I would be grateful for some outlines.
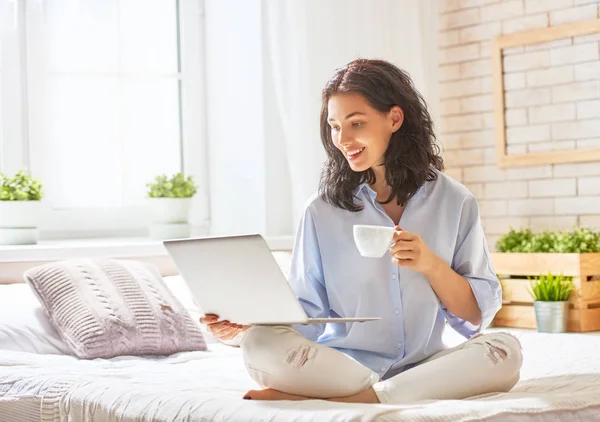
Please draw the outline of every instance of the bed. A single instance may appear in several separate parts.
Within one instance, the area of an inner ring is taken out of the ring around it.
[[[600,336],[592,334],[544,334],[522,330],[511,330],[523,344],[524,362],[521,380],[510,393],[486,395],[465,400],[420,402],[406,405],[371,405],[332,403],[319,400],[300,402],[255,402],[242,399],[244,391],[258,387],[246,373],[239,348],[223,345],[207,336],[208,350],[177,353],[166,357],[145,357],[121,356],[108,359],[80,359],[65,352],[54,338],[39,347],[58,351],[33,350],[23,341],[23,351],[16,347],[0,350],[0,422],[111,421],[358,421],[464,421],[486,420],[499,421],[600,421]],[[0,298],[12,295],[15,309],[31,306],[30,299],[19,299],[17,292],[27,287],[18,276],[6,277],[40,262],[0,262],[0,272],[6,285],[0,287]],[[166,256],[137,257],[157,264],[168,284],[182,301],[186,301],[185,285]],[[445,338],[449,346],[462,341],[454,332],[448,331]],[[273,252],[284,269],[290,256],[284,252]],[[200,313],[189,299],[184,305],[195,319]],[[0,313],[0,325],[6,321],[6,314]]]

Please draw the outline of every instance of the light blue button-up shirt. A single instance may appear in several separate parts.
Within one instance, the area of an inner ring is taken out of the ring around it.
[[[382,258],[364,258],[359,253],[353,240],[353,224],[380,225],[394,227],[394,223],[376,200],[376,194],[367,183],[361,184],[354,193],[364,209],[356,213],[334,207],[316,196],[308,202],[297,232],[289,277],[289,281],[308,316],[313,318],[336,317],[382,317],[380,321],[358,323],[294,326],[302,335],[316,342],[336,349],[352,357],[384,378],[388,378],[443,349],[442,335],[446,322],[458,332],[467,338],[489,325],[501,305],[501,287],[491,263],[476,201],[468,189],[445,174],[437,172],[437,180],[425,183],[408,202],[398,225],[405,230],[419,235],[432,251],[469,282],[482,314],[482,324],[476,327],[449,312],[441,302],[423,274],[393,265],[389,252]]]

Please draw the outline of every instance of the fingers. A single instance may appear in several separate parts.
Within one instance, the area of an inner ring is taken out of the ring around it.
[[[416,267],[416,260],[412,259],[400,259],[392,256],[391,260],[394,264],[400,267],[403,267],[411,269],[415,269]]]
[[[224,329],[228,329],[231,327],[228,321],[219,321],[221,322],[211,323],[206,326],[208,330],[213,333],[216,334]]]
[[[418,237],[414,234],[406,231],[396,231],[393,236],[393,240],[394,242],[403,241],[412,241],[416,239]]]
[[[207,329],[213,334],[222,340],[230,340],[237,336],[241,332],[246,331],[250,326],[232,323],[226,320],[222,321],[218,321],[218,316],[208,314],[200,319],[200,322],[207,325]]]
[[[416,251],[418,247],[417,243],[413,241],[408,241],[400,240],[402,241],[397,241],[394,245],[390,247],[390,251],[392,255],[397,252],[400,251]]]
[[[218,321],[218,316],[213,314],[206,314],[206,315],[200,318],[200,323],[205,324],[209,324],[214,323]]]
[[[232,323],[226,320],[220,322],[218,316],[214,314],[207,314],[200,318],[200,323],[205,324],[210,332],[222,340],[230,340],[237,336],[238,334],[247,330],[250,326]]]
[[[414,260],[419,256],[416,252],[408,250],[400,250],[392,254],[392,258],[398,260]]]
[[[215,335],[219,338],[223,340],[230,340],[237,336],[241,332],[246,330],[245,326],[237,324],[233,324],[226,321],[209,325],[209,330]]]

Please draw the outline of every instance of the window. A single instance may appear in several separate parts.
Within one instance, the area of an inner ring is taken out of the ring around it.
[[[21,141],[24,135],[23,107],[25,106],[23,99],[22,85],[23,77],[21,70],[22,66],[23,50],[22,27],[18,10],[18,2],[11,0],[0,0],[0,171],[15,173],[26,158]]]
[[[186,144],[200,136],[197,124],[184,129],[187,116],[197,116],[201,83],[200,59],[201,17],[199,0],[36,0],[14,1],[0,0],[13,8],[17,29],[13,48],[20,47],[20,82],[0,85],[2,109],[22,101],[22,132],[19,137],[20,163],[42,179],[47,202],[41,225],[42,237],[127,234],[141,234],[147,227],[144,210],[145,184],[157,174],[184,171]],[[5,146],[8,138],[13,147],[18,144],[7,131],[18,131],[3,126]],[[6,85],[17,86],[17,90],[6,92]],[[19,155],[13,151],[7,158]],[[3,121],[9,121],[5,112]],[[2,44],[9,43],[5,36]]]

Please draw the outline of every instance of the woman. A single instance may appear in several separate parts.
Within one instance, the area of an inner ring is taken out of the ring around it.
[[[337,71],[322,92],[321,137],[328,159],[322,174],[319,195],[308,202],[297,232],[289,280],[309,318],[381,316],[381,321],[359,323],[297,326],[242,326],[208,315],[201,320],[223,341],[243,334],[241,345],[249,374],[266,389],[247,392],[245,399],[263,400],[320,398],[336,401],[371,403],[399,403],[431,399],[458,399],[486,393],[509,391],[518,381],[522,358],[518,340],[506,333],[479,335],[479,331],[488,326],[501,304],[501,288],[490,261],[475,197],[463,186],[441,172],[444,165],[435,141],[432,121],[423,100],[407,74],[386,61],[360,59]],[[396,227],[388,259],[361,258],[352,238],[355,223]],[[445,348],[441,337],[446,323],[469,340],[455,348]]]

